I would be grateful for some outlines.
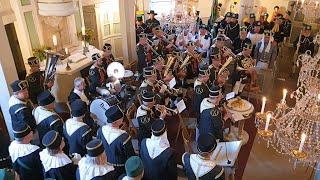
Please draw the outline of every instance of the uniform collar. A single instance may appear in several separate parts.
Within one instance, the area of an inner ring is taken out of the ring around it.
[[[200,112],[201,114],[204,110],[213,108],[214,107],[216,106],[214,105],[212,101],[211,103],[209,98],[206,98],[202,100],[200,107]]]
[[[196,154],[191,154],[190,157],[190,163],[192,170],[197,178],[199,178],[205,175],[211,171],[216,165],[216,163],[212,160],[206,160],[202,158],[201,158]]]
[[[151,159],[153,159],[160,155],[163,151],[170,147],[170,144],[167,138],[167,132],[166,132],[160,136],[157,136],[151,135],[151,138],[148,138],[146,141],[146,145],[148,152],[149,155]]]
[[[34,152],[39,149],[39,147],[31,144],[22,144],[16,141],[14,141],[10,144],[9,149],[9,151],[13,164],[18,158],[26,156]]]
[[[83,157],[79,162],[78,164],[79,170],[80,179],[83,180],[90,180],[94,178],[94,177],[103,176],[108,173],[112,171],[114,171],[114,167],[107,164],[103,165],[97,165],[89,164],[85,161],[87,161],[87,157]]]
[[[67,134],[70,136],[76,131],[83,126],[87,125],[83,122],[82,123],[82,118],[75,117],[71,117],[73,118],[68,119],[65,124]]]
[[[14,95],[10,97],[12,98],[9,99],[9,107],[10,107],[17,104],[27,104],[27,102],[25,101],[23,101],[19,99],[15,96]]]
[[[112,127],[110,124],[109,124],[102,126],[102,132],[104,137],[109,145],[120,136],[125,133],[126,133],[126,132],[120,129]]]
[[[65,154],[63,153],[59,153],[52,156],[49,153],[47,149],[45,149],[39,153],[41,161],[42,161],[43,166],[45,170],[45,172],[47,172],[51,169],[55,168],[59,168],[71,163],[73,163],[72,162],[69,157]]]

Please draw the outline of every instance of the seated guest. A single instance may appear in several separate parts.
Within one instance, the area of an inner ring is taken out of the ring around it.
[[[264,33],[264,37],[262,41],[258,43],[254,51],[254,59],[258,60],[257,61],[257,65],[256,66],[257,68],[266,70],[267,69],[272,68],[275,61],[277,57],[277,47],[273,42],[273,38],[271,34],[270,30],[265,30]]]
[[[43,169],[39,155],[40,149],[39,147],[31,144],[30,143],[33,137],[33,134],[29,126],[25,124],[18,124],[20,125],[14,127],[13,129],[14,139],[10,145],[9,147],[9,151],[13,164],[13,168],[19,175],[21,180],[27,180],[32,179],[37,180],[44,179],[43,174]]]
[[[219,106],[220,102],[223,97],[221,90],[221,87],[214,85],[210,87],[209,91],[209,97],[204,99],[201,103],[200,110],[201,116],[200,114],[200,119],[198,125],[200,135],[201,134],[211,134],[221,141],[223,141],[223,129],[224,121],[229,117],[228,115],[224,116]]]
[[[70,93],[68,97],[69,106],[74,100],[79,99],[81,99],[83,101],[88,105],[89,105],[89,101],[88,97],[89,97],[86,92],[85,87],[86,89],[86,86],[84,78],[78,77],[74,79],[74,88]]]
[[[32,114],[33,107],[29,100],[28,84],[27,81],[16,80],[10,85],[12,89],[13,93],[9,100],[9,112],[11,117],[12,125],[13,129],[16,125],[26,123],[31,129],[33,132],[36,128],[36,122]]]
[[[117,179],[120,180],[141,180],[143,178],[144,174],[144,167],[142,162],[140,158],[141,157],[136,156],[132,156],[126,161],[125,166],[126,174],[124,174]]]
[[[103,145],[101,140],[97,139],[90,141],[86,146],[87,151],[87,155],[80,160],[78,164],[78,168],[76,174],[77,180],[100,180],[98,179],[113,180],[117,178],[114,175],[114,167],[108,164],[106,155],[104,151]]]
[[[163,120],[157,119],[159,120],[154,121],[151,128],[152,130],[152,134],[151,138],[147,138],[142,141],[140,151],[140,156],[145,167],[144,170],[144,179],[148,180],[159,179],[168,179],[172,180],[177,179],[177,171],[176,154],[174,150],[170,146],[169,142],[167,138],[166,126]]]
[[[123,119],[124,115],[118,106],[112,106],[106,111],[106,115],[108,124],[98,129],[97,138],[102,140],[105,150],[109,164],[113,165],[116,173],[116,177],[118,177],[125,172],[125,168],[124,168],[126,160],[131,156],[135,155],[133,147],[131,141],[131,136],[125,131],[120,129],[123,123]]]
[[[155,113],[155,109],[153,108],[155,104],[155,97],[154,93],[150,92],[146,92],[142,94],[142,99],[141,97],[142,103],[143,104],[139,106],[137,110],[136,117],[136,119],[138,120],[139,126],[138,137],[139,145],[143,139],[146,138],[150,138],[151,136],[151,126],[154,121],[156,117]],[[160,119],[164,119],[166,115],[164,111],[160,116]]]
[[[45,174],[45,178],[57,179],[60,180],[64,179],[69,180],[75,179],[76,169],[77,168],[66,154],[63,153],[63,149],[65,145],[64,141],[57,131],[51,130],[45,134],[42,140],[42,143],[46,148],[39,153],[40,155],[40,159],[41,159]]]
[[[79,99],[77,99],[71,103],[71,110],[72,118],[69,119],[65,122],[63,132],[64,136],[66,139],[66,141],[69,146],[69,155],[76,153],[82,156],[86,155],[86,144],[92,140],[92,131],[88,125],[83,122],[83,119],[85,115],[87,110],[87,106],[84,102]]]
[[[207,56],[207,53],[210,47],[211,40],[211,36],[207,29],[207,26],[203,24],[199,26],[199,33],[198,33],[193,37],[192,41],[194,41],[196,46],[197,46],[196,50],[201,53],[202,53],[204,58],[208,57]]]
[[[182,162],[187,176],[189,180],[197,180],[195,179],[204,180],[215,180],[213,179],[220,180],[224,180],[225,178],[224,172],[224,168],[220,166],[217,165],[211,158],[212,155],[217,146],[217,144],[216,140],[213,135],[209,134],[201,134],[198,139],[197,144],[197,148],[199,152],[199,154],[194,154],[184,153],[182,156]]]
[[[55,101],[55,97],[48,91],[44,91],[37,97],[39,106],[34,110],[33,114],[36,121],[38,134],[39,134],[39,139],[41,143],[41,141],[45,133],[46,133],[51,130],[54,130],[58,132],[59,132],[61,136],[63,132],[63,121],[60,117],[55,111],[54,113],[55,104],[54,106]]]
[[[99,53],[96,53],[92,55],[92,59],[94,62],[94,64],[90,67],[89,72],[89,82],[90,80],[89,92],[94,95],[97,95],[97,93],[101,95],[102,95],[109,92],[104,91],[104,90],[102,87],[105,85],[107,77],[106,73],[106,69],[104,69],[103,62],[103,61]]]

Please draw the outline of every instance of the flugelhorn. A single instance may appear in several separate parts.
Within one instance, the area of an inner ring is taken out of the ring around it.
[[[178,114],[178,110],[177,109],[173,109],[166,107],[167,106],[156,104],[158,105],[155,105],[156,110],[160,112],[167,111],[174,112],[172,113]]]

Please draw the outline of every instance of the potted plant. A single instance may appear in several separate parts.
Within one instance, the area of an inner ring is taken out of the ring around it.
[[[87,28],[85,31],[85,35],[84,38],[81,31],[79,32],[77,32],[77,36],[80,41],[85,41],[87,43],[91,44],[93,39],[94,33],[93,35],[94,31],[91,29]]]
[[[46,52],[44,51],[51,49],[51,47],[45,46],[41,46],[41,47],[33,49],[33,56],[37,57],[40,61],[41,62],[45,60],[46,58]]]

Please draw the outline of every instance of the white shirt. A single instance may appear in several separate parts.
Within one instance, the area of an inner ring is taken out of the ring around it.
[[[206,39],[205,40],[205,36],[208,34],[202,36],[199,34],[198,34],[193,37],[193,41],[196,42],[198,40],[199,40],[201,45],[203,46],[201,47],[197,47],[197,50],[202,53],[205,52],[207,52],[209,50],[210,46],[211,39],[210,37]]]
[[[81,99],[83,101],[88,105],[89,104],[89,100],[88,99],[84,93],[83,91],[80,91],[75,88],[74,87],[74,91],[73,92],[78,95]]]

